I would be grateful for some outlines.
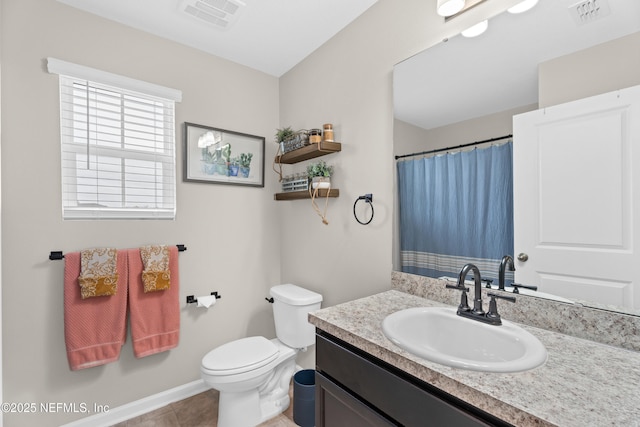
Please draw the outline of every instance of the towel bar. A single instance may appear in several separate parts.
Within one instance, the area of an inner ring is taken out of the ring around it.
[[[64,255],[62,251],[51,251],[49,256],[49,260],[60,260],[64,259]],[[177,247],[179,252],[187,251],[187,247],[183,244],[179,244],[175,246]]]

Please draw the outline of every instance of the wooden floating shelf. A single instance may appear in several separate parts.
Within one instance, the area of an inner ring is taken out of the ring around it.
[[[292,200],[309,199],[312,197],[307,189],[302,191],[294,191],[274,194],[274,200]],[[319,189],[317,193],[316,200],[327,197],[327,190],[323,189]],[[339,197],[339,189],[330,189],[328,197]]]
[[[303,161],[329,154],[341,151],[341,143],[337,142],[329,142],[323,141],[319,143],[314,143],[292,151],[286,153],[275,158],[275,163],[286,164],[294,164]]]

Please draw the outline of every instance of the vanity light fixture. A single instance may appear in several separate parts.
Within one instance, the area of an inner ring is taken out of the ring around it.
[[[438,15],[446,17],[454,15],[463,9],[465,5],[465,0],[437,0],[437,11]]]
[[[476,24],[461,32],[462,36],[470,38],[475,37],[480,35],[486,31],[488,27],[488,20],[484,20]]]
[[[529,10],[535,6],[538,2],[538,0],[524,0],[519,3],[507,9],[508,12],[513,14],[517,14],[525,12]]]

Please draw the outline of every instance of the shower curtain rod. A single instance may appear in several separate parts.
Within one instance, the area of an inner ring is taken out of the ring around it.
[[[496,141],[510,138],[514,135],[510,134],[499,137],[492,138],[465,144],[444,148],[408,154],[402,155],[396,155],[395,158],[397,160],[403,158],[409,157],[429,154],[457,149]]]

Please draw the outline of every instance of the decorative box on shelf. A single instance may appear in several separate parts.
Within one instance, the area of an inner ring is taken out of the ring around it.
[[[282,154],[288,153],[288,152],[296,150],[310,144],[309,143],[309,135],[305,132],[299,132],[289,139],[280,143],[280,146]]]
[[[308,190],[309,184],[308,178],[289,178],[285,177],[282,183],[282,191],[285,192],[297,191]]]

